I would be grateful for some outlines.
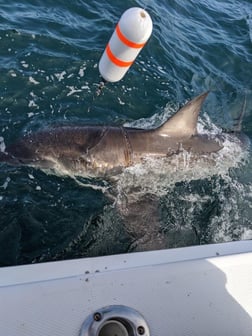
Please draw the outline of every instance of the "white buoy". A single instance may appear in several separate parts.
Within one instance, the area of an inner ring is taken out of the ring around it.
[[[120,81],[133,63],[135,59],[151,35],[153,26],[152,21],[148,13],[143,8],[134,7],[125,11],[121,17],[112,36],[108,43],[99,63],[99,71],[104,80],[111,82]]]

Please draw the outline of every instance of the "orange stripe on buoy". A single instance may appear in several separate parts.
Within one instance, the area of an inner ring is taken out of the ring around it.
[[[128,67],[132,65],[133,63],[133,61],[128,61],[130,62],[123,61],[117,58],[112,52],[110,48],[109,43],[106,48],[106,51],[107,55],[111,62],[120,67]]]
[[[141,43],[135,43],[127,39],[125,35],[124,36],[120,29],[119,24],[117,24],[116,28],[116,32],[118,36],[121,41],[122,42],[126,45],[132,48],[136,48],[138,49],[143,47],[146,43],[147,42]]]

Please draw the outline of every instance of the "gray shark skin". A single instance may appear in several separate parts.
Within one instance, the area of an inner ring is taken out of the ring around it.
[[[15,143],[7,146],[5,152],[0,152],[0,162],[6,162],[13,165],[27,165],[45,169],[61,170],[67,174],[99,176],[110,175],[120,172],[124,168],[136,164],[149,157],[162,157],[175,155],[184,150],[198,156],[218,152],[222,147],[222,138],[203,135],[197,133],[197,126],[198,116],[204,101],[208,93],[204,93],[190,101],[162,125],[156,129],[148,130],[122,127],[102,126],[65,126],[42,130],[36,133],[26,135]]]

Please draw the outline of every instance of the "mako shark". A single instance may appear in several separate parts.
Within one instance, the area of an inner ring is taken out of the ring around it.
[[[186,151],[196,156],[205,156],[220,151],[223,147],[223,139],[221,135],[217,136],[202,134],[198,134],[197,129],[198,116],[204,101],[208,93],[207,91],[189,102],[180,109],[162,125],[158,128],[149,130],[123,127],[103,126],[65,126],[49,128],[30,134],[24,136],[16,142],[7,146],[4,152],[0,152],[0,162],[6,162],[13,165],[27,165],[44,169],[50,169],[63,172],[70,174],[84,176],[97,176],[112,175],[120,171],[124,168],[141,162],[149,157],[158,158],[177,155],[182,151]]]

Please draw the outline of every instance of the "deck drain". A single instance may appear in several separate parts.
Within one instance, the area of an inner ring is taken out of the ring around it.
[[[148,325],[143,317],[140,313],[133,309],[125,306],[119,305],[114,306],[108,306],[100,309],[96,311],[87,318],[84,322],[81,329],[80,336],[142,336],[150,336]]]

